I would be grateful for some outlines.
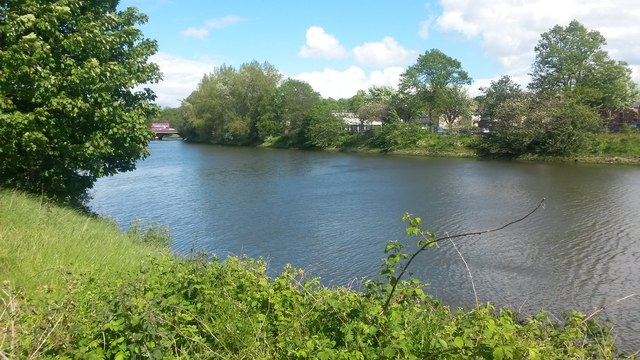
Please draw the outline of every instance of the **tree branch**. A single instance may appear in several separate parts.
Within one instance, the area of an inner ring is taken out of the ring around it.
[[[423,251],[431,245],[445,240],[489,233],[499,231],[526,219],[539,209],[544,207],[545,201],[544,197],[535,208],[522,217],[518,219],[496,228],[481,231],[471,232],[441,237],[428,241],[410,256],[408,260],[402,268],[400,273],[396,279],[383,307],[383,314],[387,310],[398,283],[399,283],[402,277],[414,259]],[[426,240],[427,238],[423,232],[420,233]]]

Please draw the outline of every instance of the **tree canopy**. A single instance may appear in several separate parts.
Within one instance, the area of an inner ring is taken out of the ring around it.
[[[469,76],[467,72],[462,69],[461,63],[457,60],[448,56],[437,49],[432,49],[419,56],[416,63],[408,68],[401,76],[399,87],[404,94],[419,100],[421,104],[425,107],[431,121],[437,121],[442,114],[453,111],[451,108],[452,104],[458,105],[452,97],[460,96],[461,92],[453,89],[459,88],[463,85],[470,84],[472,80]],[[411,103],[416,104],[415,100]]]
[[[529,88],[537,92],[549,94],[560,94],[571,97],[581,103],[603,112],[622,109],[630,104],[632,100],[634,85],[630,77],[631,71],[626,63],[613,60],[603,48],[607,41],[598,31],[586,29],[582,24],[575,20],[565,27],[557,25],[543,34],[535,48],[536,57],[532,67],[532,79]]]
[[[152,103],[155,97],[149,89],[133,90],[137,85],[160,80],[160,74],[156,65],[147,61],[156,51],[156,42],[145,38],[137,27],[148,19],[132,7],[122,11],[116,9],[118,1],[40,0],[5,0],[0,7],[0,130],[0,186],[15,188],[34,193],[43,194],[56,201],[78,205],[98,177],[133,169],[137,160],[147,155],[146,145],[151,138],[144,120],[157,109]]]
[[[476,99],[479,105],[478,111],[482,119],[483,120],[490,121],[495,119],[497,110],[500,105],[514,99],[521,99],[525,94],[520,85],[514,82],[510,76],[503,76],[496,81],[491,81],[490,86],[480,88],[482,95],[478,96]]]

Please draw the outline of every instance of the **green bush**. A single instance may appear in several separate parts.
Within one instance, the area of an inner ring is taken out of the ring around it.
[[[15,341],[3,341],[0,351],[16,358],[26,358],[34,354],[44,357],[92,358],[208,358],[231,359],[249,358],[264,359],[282,358],[357,359],[433,358],[478,359],[554,359],[575,358],[580,359],[613,358],[615,349],[610,333],[580,313],[570,313],[560,322],[553,321],[545,312],[527,320],[508,310],[498,310],[490,305],[482,305],[470,311],[454,310],[423,294],[421,285],[413,281],[402,284],[388,309],[383,311],[384,286],[372,292],[358,293],[343,288],[331,289],[320,286],[317,280],[306,276],[302,270],[289,267],[273,279],[266,276],[266,264],[261,260],[229,258],[223,262],[210,262],[205,259],[183,260],[166,256],[151,259],[137,272],[124,279],[104,283],[70,282],[68,296],[64,299],[13,297],[14,311],[5,311],[0,319],[3,326],[14,326]]]
[[[425,131],[419,124],[411,123],[390,123],[373,130],[373,135],[370,140],[371,146],[386,151],[391,151],[415,146]]]
[[[529,100],[507,101],[499,106],[496,112],[496,120],[494,129],[490,134],[482,136],[474,146],[480,156],[515,158],[523,155],[562,156],[574,154],[584,151],[590,147],[596,132],[601,131],[601,121],[596,113],[586,106],[571,101],[558,99],[549,100],[539,99]]]

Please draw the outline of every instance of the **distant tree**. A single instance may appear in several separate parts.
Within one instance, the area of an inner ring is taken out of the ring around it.
[[[605,38],[597,31],[589,31],[580,23],[574,20],[568,26],[564,27],[557,25],[543,34],[535,48],[536,56],[532,69],[532,80],[528,87],[539,93],[568,96],[605,114],[630,106],[632,99],[634,86],[630,76],[631,72],[626,63],[610,59],[608,53],[601,48],[606,44]]]
[[[594,133],[600,127],[600,121],[596,112],[591,108],[574,100],[551,97],[524,97],[509,99],[503,102],[495,109],[495,126],[491,133],[481,138],[477,145],[478,154],[488,156],[513,158],[526,154],[562,156],[572,154],[583,150],[589,146]]]
[[[260,141],[260,130],[259,123],[268,111],[270,102],[276,89],[282,78],[281,74],[271,64],[253,61],[242,65],[237,69],[224,65],[215,69],[213,73],[205,75],[196,89],[183,102],[183,112],[186,116],[185,122],[186,136],[190,137],[195,140],[227,144],[250,144]]]
[[[147,143],[152,137],[145,121],[158,109],[152,102],[156,96],[148,89],[133,91],[140,84],[159,81],[160,73],[156,65],[147,61],[157,50],[156,42],[144,38],[137,26],[148,19],[132,7],[118,12],[116,0],[99,1],[61,0],[57,1],[19,0],[4,0],[0,5],[0,187],[8,187],[45,195],[53,200],[68,204],[81,205],[87,191],[99,177],[133,169],[137,160],[147,155]]]
[[[232,101],[232,107],[228,115],[234,115],[229,118],[236,122],[241,120],[247,122],[248,133],[246,138],[241,138],[230,143],[241,144],[259,142],[260,138],[257,124],[261,117],[266,111],[270,99],[273,93],[282,79],[282,74],[272,65],[266,62],[261,64],[255,61],[241,65],[237,75],[234,79],[230,92]]]
[[[365,103],[366,101],[367,95],[366,91],[362,90],[358,90],[356,94],[349,99],[349,112],[356,114]]]
[[[398,91],[389,86],[373,86],[368,89],[366,96],[366,101],[369,102],[390,103]]]
[[[325,148],[332,147],[337,145],[341,135],[344,134],[344,124],[342,120],[333,114],[330,104],[323,102],[315,105],[310,111],[306,120],[306,124],[304,131],[305,145],[310,147],[321,148]]]
[[[333,112],[340,113],[349,112],[350,110],[350,102],[349,104],[350,99],[344,98],[337,99],[337,100],[332,98],[328,98],[326,99],[322,99]]]
[[[261,138],[264,139],[269,136],[288,134],[293,135],[303,130],[304,122],[305,118],[309,115],[311,109],[321,101],[321,97],[308,83],[298,80],[292,79],[288,79],[281,83],[273,93],[265,112],[261,115],[258,126]]]
[[[405,122],[409,122],[413,121],[426,114],[426,106],[418,97],[407,94],[399,91],[394,96],[391,101],[391,105],[396,115]]]
[[[233,85],[233,80],[237,75],[236,69],[227,65],[222,65],[209,74],[205,74],[195,90],[182,102],[181,110],[184,115],[184,135],[190,139],[196,141],[203,141],[222,142],[227,114],[232,109],[232,100],[231,89]]]
[[[379,121],[385,123],[390,122],[393,108],[393,101],[398,91],[390,87],[382,86],[373,86],[365,93],[362,99],[361,104],[356,113],[359,118],[361,119],[362,125],[369,124],[375,121]]]
[[[443,89],[446,95],[441,98],[442,108],[442,118],[450,129],[453,127],[455,123],[464,119],[470,120],[471,116],[471,112],[472,100],[464,89],[460,87],[451,87]]]
[[[470,84],[472,80],[469,76],[467,72],[463,70],[460,62],[446,55],[439,50],[432,49],[419,56],[416,64],[412,65],[401,75],[400,82],[400,90],[408,96],[419,99],[424,105],[431,121],[436,121],[452,104],[450,97],[458,94],[450,90],[466,84]]]
[[[508,101],[522,99],[525,95],[525,93],[519,84],[515,83],[510,76],[506,75],[495,81],[492,80],[489,87],[481,87],[480,90],[483,94],[476,98],[478,105],[478,111],[483,122],[490,122],[496,118],[496,111],[500,106]]]

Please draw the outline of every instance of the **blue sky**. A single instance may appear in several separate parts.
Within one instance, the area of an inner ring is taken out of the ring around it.
[[[607,49],[613,58],[628,62],[634,71],[634,80],[640,81],[640,11],[634,0],[456,0],[291,1],[287,0],[259,1],[151,0],[127,0],[119,2],[121,8],[133,6],[149,16],[149,22],[141,27],[145,36],[158,40],[159,52],[152,58],[164,72],[164,81],[153,86],[161,106],[179,106],[181,100],[194,90],[204,74],[223,64],[237,67],[253,60],[269,62],[288,77],[307,81],[325,97],[350,97],[359,89],[365,89],[373,85],[397,86],[398,75],[416,60],[417,56],[432,48],[436,48],[459,60],[475,81],[468,89],[471,94],[477,93],[477,88],[507,73],[523,84],[527,83],[534,47],[541,33],[558,24],[565,25],[575,18],[587,27],[601,31],[608,40]]]

